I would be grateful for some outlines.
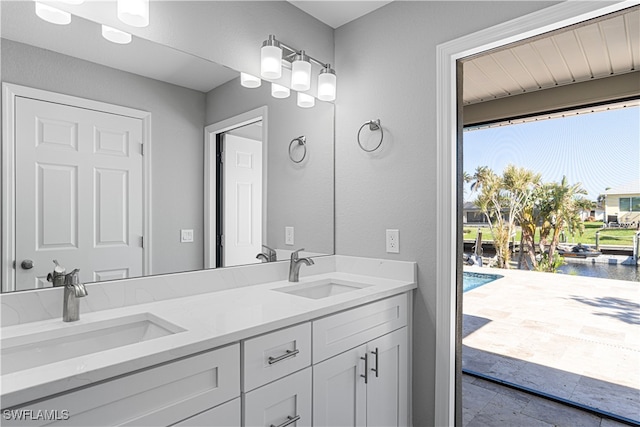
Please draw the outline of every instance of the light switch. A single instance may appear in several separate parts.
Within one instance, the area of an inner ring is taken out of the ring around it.
[[[193,242],[194,234],[193,229],[181,229],[181,237],[180,239],[181,243],[192,242]]]

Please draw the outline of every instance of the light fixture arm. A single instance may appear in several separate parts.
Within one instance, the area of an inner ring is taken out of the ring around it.
[[[305,58],[311,62],[321,67],[330,69],[331,65],[328,63],[324,63],[316,59],[309,55],[303,50],[299,50],[292,47],[276,39],[275,35],[269,35],[268,40],[263,43],[263,45],[267,43],[270,45],[275,45],[284,49],[289,53],[285,56],[286,55],[282,55],[288,59],[291,58],[295,58],[296,55],[304,54]]]

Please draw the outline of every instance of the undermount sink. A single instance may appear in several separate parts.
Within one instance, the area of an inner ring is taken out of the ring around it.
[[[184,331],[185,330],[149,313],[143,313],[123,317],[83,324],[62,327],[58,329],[1,339],[0,352],[2,361],[1,370],[2,375],[49,364],[73,358],[155,339]]]
[[[340,294],[357,290],[368,287],[369,285],[346,281],[333,279],[325,279],[323,280],[298,284],[281,288],[273,289],[276,291],[312,299],[320,299]]]

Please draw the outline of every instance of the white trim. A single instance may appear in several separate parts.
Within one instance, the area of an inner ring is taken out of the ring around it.
[[[262,120],[263,184],[262,201],[263,205],[262,226],[262,240],[266,243],[267,231],[267,181],[268,149],[268,106],[263,106],[205,127],[204,144],[204,219],[204,269],[215,268],[216,252],[216,238],[215,234],[216,224],[216,200],[215,195],[210,192],[216,188],[216,163],[211,161],[211,155],[216,152],[215,147],[217,135],[239,127]]]
[[[2,142],[2,251],[1,266],[2,292],[7,292],[15,290],[15,271],[13,267],[15,251],[15,165],[15,103],[16,97],[23,97],[130,117],[142,120],[143,133],[141,142],[144,146],[143,167],[143,232],[144,238],[143,261],[143,275],[152,274],[151,257],[151,119],[151,113],[140,110],[28,87],[9,83],[2,83]]]
[[[456,143],[457,133],[456,110],[456,61],[461,58],[610,13],[635,5],[638,1],[625,1],[604,5],[599,2],[568,1],[437,46],[436,108],[437,112],[437,202],[436,247],[439,248],[436,261],[436,302],[435,409],[434,424],[438,426],[454,425],[455,419],[455,404],[456,304],[456,225],[455,218],[456,206]]]

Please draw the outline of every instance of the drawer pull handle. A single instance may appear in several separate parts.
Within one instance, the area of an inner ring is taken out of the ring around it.
[[[293,350],[287,350],[286,353],[277,357],[270,357],[269,356],[268,361],[269,365],[277,363],[288,358],[296,356],[299,352],[299,351],[300,350],[297,349]]]
[[[301,417],[298,415],[294,416],[296,417],[288,416],[287,415],[287,420],[285,421],[281,424],[277,426],[276,426],[273,424],[270,425],[270,427],[285,427],[296,422],[296,421],[300,420]]]
[[[364,378],[365,385],[366,384],[368,383],[368,369],[369,371],[368,362],[368,353],[365,353],[364,357],[360,357],[361,360],[364,360],[364,374],[362,374],[359,376]]]
[[[377,346],[375,350],[375,351],[370,352],[375,355],[375,368],[370,369],[374,372],[375,372],[376,378],[379,377],[378,366],[379,368],[378,364],[379,354]]]

